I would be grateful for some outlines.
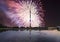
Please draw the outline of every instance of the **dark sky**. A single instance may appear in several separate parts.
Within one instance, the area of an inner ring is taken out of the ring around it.
[[[46,25],[49,26],[55,26],[60,25],[60,1],[58,0],[42,0],[43,4],[44,2],[46,12],[45,17]]]

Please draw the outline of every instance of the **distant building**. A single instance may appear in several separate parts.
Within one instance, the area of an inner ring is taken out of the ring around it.
[[[48,27],[48,30],[53,30],[57,29],[57,27]]]

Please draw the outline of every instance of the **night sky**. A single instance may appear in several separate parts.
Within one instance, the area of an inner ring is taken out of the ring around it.
[[[60,24],[60,1],[58,0],[42,0],[42,1],[44,4],[46,12],[45,13],[45,18],[46,26],[59,26]]]
[[[42,2],[44,5],[46,11],[45,14],[45,19],[44,17],[46,25],[47,26],[59,26],[60,24],[60,1],[58,0],[42,0]],[[0,17],[0,22],[1,24],[1,19]],[[0,15],[1,18],[2,16]],[[0,13],[1,14],[1,11]]]

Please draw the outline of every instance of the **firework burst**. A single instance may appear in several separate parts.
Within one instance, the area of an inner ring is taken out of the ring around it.
[[[42,18],[41,17],[38,13],[38,11],[37,7],[38,7],[35,3],[31,1],[27,1],[27,0],[26,1],[22,1],[16,0],[17,2],[10,0],[6,0],[6,4],[8,8],[8,11],[5,10],[4,12],[5,12],[9,19],[10,17],[11,21],[11,22],[15,24],[19,27],[42,27],[42,21],[41,22],[40,17],[42,20],[44,18]]]

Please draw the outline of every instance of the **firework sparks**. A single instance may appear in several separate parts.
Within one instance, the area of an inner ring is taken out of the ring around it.
[[[20,1],[22,2],[18,1],[18,2],[7,0],[6,3],[8,7],[8,9],[9,11],[4,10],[6,11],[4,11],[8,17],[9,19],[10,17],[12,24],[13,22],[19,27],[23,27],[21,26],[26,27],[30,27],[31,24],[31,27],[37,27],[41,26],[42,28],[41,24],[42,26],[41,22],[42,23],[41,19],[40,21],[40,17],[38,13],[37,6],[34,2],[28,1]],[[31,17],[30,18],[30,16],[31,16]]]

